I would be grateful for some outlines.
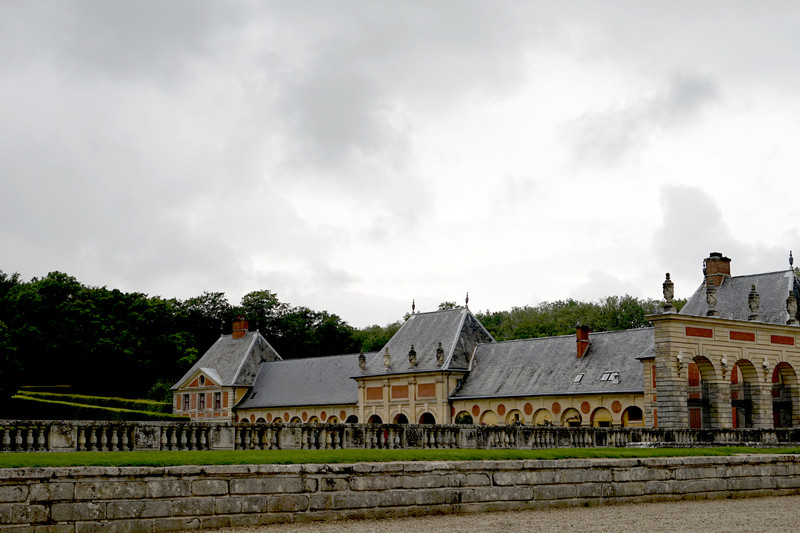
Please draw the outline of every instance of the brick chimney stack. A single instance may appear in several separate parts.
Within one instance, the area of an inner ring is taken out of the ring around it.
[[[245,317],[239,315],[233,322],[233,330],[232,339],[240,339],[244,338],[249,328],[249,324]]]
[[[589,347],[590,342],[589,339],[589,335],[592,330],[587,326],[582,325],[578,325],[576,329],[577,357],[580,360],[585,354]]]
[[[711,252],[708,258],[704,259],[704,267],[705,285],[708,286],[709,280],[713,280],[713,287],[721,287],[725,279],[731,277],[730,270],[730,265],[731,259],[724,257],[720,252]]]

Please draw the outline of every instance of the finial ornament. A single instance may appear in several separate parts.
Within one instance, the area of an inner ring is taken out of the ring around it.
[[[719,310],[716,310],[717,300],[717,289],[714,285],[713,279],[708,279],[708,285],[706,291],[706,297],[708,306],[708,310],[706,315],[712,317],[720,316]]]
[[[388,372],[391,365],[391,357],[387,346],[383,355],[383,363],[386,371]]]
[[[412,299],[412,314],[414,314],[415,310],[415,301],[416,300]]]
[[[224,336],[224,320],[220,320],[220,336]]]
[[[789,316],[789,318],[786,323],[789,325],[796,325],[800,324],[797,319],[798,303],[793,291],[789,291],[786,303],[787,312]]]
[[[441,341],[438,341],[438,346],[436,350],[436,356],[438,365],[440,366],[444,364],[444,352]]]
[[[789,255],[789,260],[790,268],[794,267],[793,266],[793,257],[791,249]]]
[[[760,305],[760,297],[756,289],[756,285],[752,284],[751,290],[748,296],[748,303],[751,313],[748,317],[748,321],[760,321],[761,318],[758,312]]]
[[[416,367],[417,363],[417,354],[414,348],[414,345],[412,344],[410,349],[408,353],[409,361],[411,367]]]
[[[669,273],[666,273],[666,278],[662,285],[664,299],[665,303],[663,307],[663,313],[675,313],[677,310],[673,304],[674,294],[674,283],[671,281]]]
[[[366,358],[364,353],[362,349],[359,355],[358,360],[359,367],[362,373],[366,370]]]
[[[466,309],[468,309],[469,299],[469,294],[467,291],[465,301],[465,305]]]

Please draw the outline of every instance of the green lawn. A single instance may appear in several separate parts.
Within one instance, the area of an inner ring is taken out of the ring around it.
[[[531,450],[478,450],[472,449],[416,450],[368,450],[364,449],[324,450],[217,451],[94,452],[38,453],[0,453],[0,468],[17,467],[73,466],[158,466],[181,465],[244,464],[344,463],[406,461],[489,460],[550,459],[581,458],[634,458],[688,456],[723,456],[747,453],[764,453],[795,454],[800,453],[800,448],[768,448],[718,447],[710,448],[617,448],[555,449]]]

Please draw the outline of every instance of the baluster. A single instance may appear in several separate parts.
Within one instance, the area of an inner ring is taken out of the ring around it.
[[[130,451],[129,440],[129,435],[130,429],[128,426],[124,426],[121,430],[120,435],[120,449],[124,451]]]
[[[88,430],[89,432],[89,451],[97,451],[97,444],[98,440],[97,433],[98,428],[94,426],[89,426]]]
[[[161,439],[161,444],[160,449],[165,450],[169,449],[169,436],[170,428],[165,426],[160,427]]]
[[[118,426],[110,427],[111,436],[110,443],[110,451],[120,451],[119,446],[119,433],[120,429]]]
[[[211,429],[207,427],[202,427],[197,429],[199,434],[198,437],[199,438],[198,449],[203,450],[208,450],[207,442],[208,443],[207,437],[207,433]]]
[[[179,428],[177,427],[172,427],[170,433],[170,445],[169,450],[178,450]]]
[[[47,449],[46,445],[45,428],[43,427],[39,427],[38,432],[37,447],[39,451],[46,451]]]
[[[10,428],[4,426],[2,429],[3,434],[2,443],[2,447],[3,451],[9,451],[11,446],[10,435]]]

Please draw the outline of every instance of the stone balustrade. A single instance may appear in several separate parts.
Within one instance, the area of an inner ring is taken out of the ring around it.
[[[353,424],[308,424],[266,425],[182,422],[37,421],[0,420],[0,452],[58,451],[208,450],[287,449],[408,449],[441,448],[510,449],[620,447],[640,445],[667,446],[733,445],[783,446],[800,444],[800,429],[681,429],[514,426]]]

